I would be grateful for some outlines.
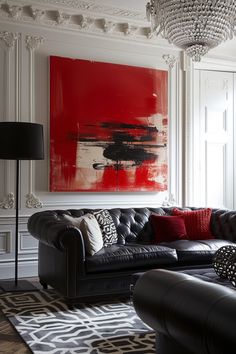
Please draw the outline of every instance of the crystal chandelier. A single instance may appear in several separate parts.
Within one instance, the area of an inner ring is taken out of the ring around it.
[[[232,39],[236,32],[236,0],[150,0],[146,6],[147,17],[149,21],[151,20],[151,34],[161,34],[167,40],[183,50],[195,61],[200,61],[201,57],[207,53],[211,49],[217,46],[224,41],[228,39]]]

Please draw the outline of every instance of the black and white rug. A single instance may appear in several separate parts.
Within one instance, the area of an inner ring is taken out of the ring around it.
[[[52,291],[41,291],[18,294],[14,293],[0,295],[0,304],[2,310],[30,348],[34,354],[46,353],[53,354],[108,354],[150,354],[154,353],[155,335],[152,330],[148,327],[138,318],[132,305],[129,301],[113,301],[101,302],[94,304],[86,304],[78,306],[72,310],[69,310],[65,303]]]

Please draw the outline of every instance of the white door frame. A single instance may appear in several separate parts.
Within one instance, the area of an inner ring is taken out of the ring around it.
[[[193,134],[193,128],[198,129],[194,124],[194,112],[196,108],[195,103],[195,98],[199,91],[194,90],[194,82],[198,74],[198,70],[204,70],[226,72],[234,73],[234,102],[236,102],[236,62],[231,60],[226,60],[209,57],[202,58],[201,62],[195,63],[188,57],[184,54],[184,65],[183,69],[185,73],[185,95],[186,99],[185,104],[185,130],[184,145],[185,147],[183,155],[184,165],[183,194],[183,205],[192,205],[194,200],[194,176],[196,167],[194,163],[194,145],[197,134]],[[234,144],[234,176],[236,176],[236,141]],[[234,203],[233,201],[234,209],[236,206],[236,188],[234,188]],[[236,103],[234,104],[234,115],[236,118]],[[236,123],[234,126],[234,135],[236,138]]]

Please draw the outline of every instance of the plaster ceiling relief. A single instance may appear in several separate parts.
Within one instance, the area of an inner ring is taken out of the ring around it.
[[[159,35],[158,37],[151,33],[150,24],[146,18],[146,4],[148,0],[51,0],[0,0],[0,18],[7,21],[27,23],[27,24],[46,27],[53,27],[62,30],[66,29],[76,32],[88,32],[91,34],[116,37],[120,39],[129,40],[133,40],[156,46],[156,45],[176,53],[180,51],[178,48],[171,45]],[[232,56],[236,56],[236,36],[233,40],[229,40],[222,44],[214,50],[210,51],[209,55]]]
[[[138,41],[148,41],[148,35],[150,31],[150,27],[145,17],[145,0],[130,0],[128,7],[125,1],[109,0],[111,1],[101,0],[36,0],[0,0],[0,17],[5,20],[30,24],[38,26],[52,26],[60,30],[65,28],[69,30],[78,31],[87,31],[101,35],[112,36],[122,38],[131,37]],[[139,4],[139,11],[135,10],[135,5]],[[136,19],[143,19],[141,21]],[[142,7],[142,13],[140,10]]]
[[[145,9],[146,4],[147,0],[130,0],[128,1],[120,0],[59,0],[16,0],[14,3],[18,5],[27,4],[27,5],[42,6],[46,8],[65,9],[73,11],[78,10],[91,15],[99,15],[116,17],[118,19],[129,19],[147,24]],[[13,2],[13,0],[7,0],[7,4]]]

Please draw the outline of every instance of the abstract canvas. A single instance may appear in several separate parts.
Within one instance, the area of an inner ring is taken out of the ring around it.
[[[51,56],[50,61],[50,191],[74,191],[98,192],[127,191],[163,191],[167,189],[167,128],[168,124],[167,109],[168,104],[167,93],[168,72],[164,70],[92,61]]]

